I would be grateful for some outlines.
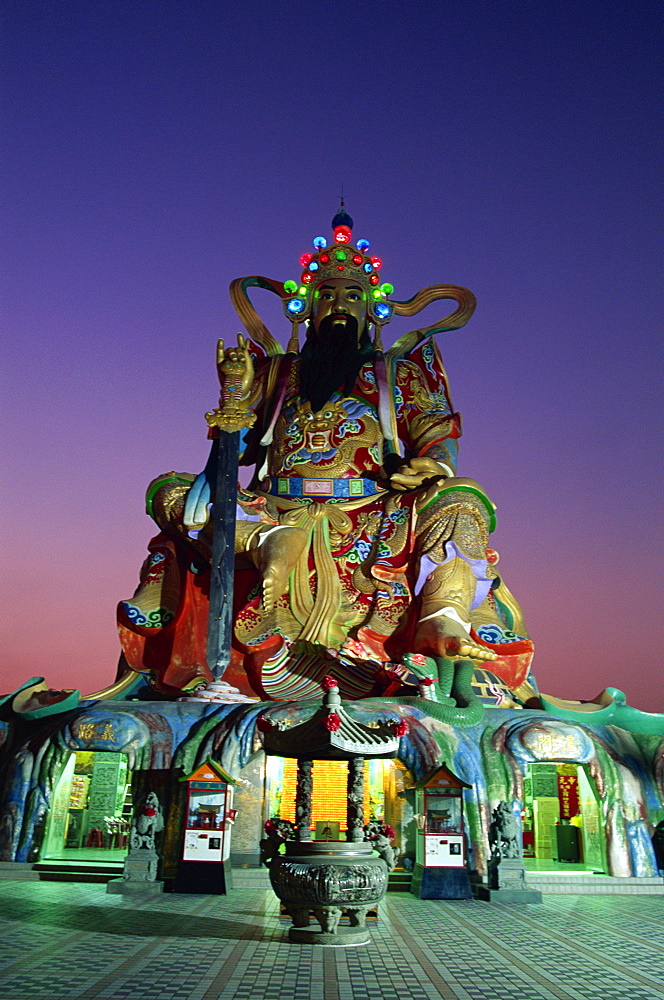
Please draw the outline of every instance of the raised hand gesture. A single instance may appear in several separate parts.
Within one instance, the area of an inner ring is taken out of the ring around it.
[[[225,348],[223,339],[218,341],[216,359],[217,369],[221,390],[218,408],[205,414],[208,425],[230,432],[253,426],[257,417],[252,410],[252,389],[254,381],[254,368],[247,342],[242,334],[238,334],[238,342],[236,347]]]
[[[234,396],[240,391],[240,398],[245,399],[249,396],[254,377],[253,361],[243,334],[239,333],[237,347],[224,348],[224,341],[220,339],[217,344],[217,370],[223,397],[225,391]]]

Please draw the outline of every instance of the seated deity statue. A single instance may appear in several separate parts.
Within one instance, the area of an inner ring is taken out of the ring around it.
[[[406,302],[395,301],[366,240],[352,241],[352,220],[343,210],[333,219],[334,239],[316,238],[313,252],[302,255],[300,283],[255,277],[235,280],[230,295],[249,336],[234,347],[219,346],[220,407],[206,415],[213,444],[241,413],[239,462],[254,469],[248,487],[238,487],[234,532],[233,631],[229,665],[223,679],[260,699],[292,700],[319,696],[323,677],[333,671],[345,699],[418,692],[408,656],[470,661],[493,672],[512,693],[525,683],[533,653],[520,608],[496,570],[497,554],[488,544],[495,522],[495,507],[477,481],[456,476],[461,420],[453,408],[446,373],[433,334],[463,326],[475,310],[473,293],[457,286],[431,285]],[[126,667],[148,675],[155,690],[167,694],[190,692],[214,679],[206,661],[211,552],[215,533],[215,475],[213,459],[199,476],[171,472],[152,481],[146,507],[161,531],[151,542],[136,594],[119,605],[119,628]],[[435,325],[406,334],[384,354],[381,329],[395,314],[409,316],[442,298],[457,300],[457,310]],[[280,295],[293,331],[286,353],[263,324],[246,294],[249,287],[264,287]],[[304,344],[299,346],[299,324],[307,322]]]

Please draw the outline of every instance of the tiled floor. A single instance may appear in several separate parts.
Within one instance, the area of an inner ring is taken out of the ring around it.
[[[107,894],[103,885],[7,881],[0,883],[0,981],[3,996],[16,1000],[317,1000],[541,1000],[664,1000],[664,896],[545,896],[542,905],[510,905],[472,901],[420,901],[405,893],[388,894],[368,946],[344,949],[317,948],[288,943],[285,925],[279,922],[277,899],[265,888],[236,888],[227,896],[167,895],[140,899]]]

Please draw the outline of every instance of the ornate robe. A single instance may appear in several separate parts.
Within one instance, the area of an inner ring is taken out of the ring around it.
[[[391,394],[394,421],[404,459],[392,456],[397,465],[409,458],[425,456],[439,461],[451,479],[430,488],[401,493],[390,490],[386,469],[385,440],[381,427],[379,369],[373,362],[364,363],[349,394],[338,390],[317,414],[299,395],[299,358],[255,359],[261,391],[256,429],[248,436],[243,462],[257,467],[251,489],[239,491],[234,602],[236,619],[232,665],[226,678],[264,697],[288,700],[318,695],[323,674],[333,671],[347,699],[396,692],[408,672],[399,663],[410,649],[419,610],[418,594],[425,577],[438,564],[459,555],[470,563],[478,583],[471,619],[477,636],[502,654],[502,673],[510,687],[524,679],[532,654],[517,604],[502,585],[502,601],[496,596],[500,581],[487,558],[487,543],[494,519],[492,505],[474,481],[455,479],[460,417],[452,408],[446,375],[434,342],[428,342],[397,362]],[[153,515],[171,542],[159,537],[153,544],[153,556],[163,553],[185,573],[177,614],[163,629],[171,634],[170,652],[163,639],[143,633],[161,644],[160,657],[170,655],[171,666],[161,672],[162,686],[177,686],[186,667],[205,677],[204,650],[206,579],[200,557],[208,552],[205,537],[185,543],[197,551],[199,565],[183,556],[182,506],[191,476],[166,479],[153,496]],[[303,528],[308,539],[291,574],[287,590],[269,613],[264,610],[259,573],[244,554],[253,533],[278,524]],[[121,629],[126,656],[132,667],[146,651]],[[133,622],[132,633],[138,637],[143,630]]]

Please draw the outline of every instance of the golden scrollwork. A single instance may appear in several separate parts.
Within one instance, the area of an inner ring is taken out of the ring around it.
[[[233,432],[246,428],[250,428],[256,423],[256,415],[248,406],[236,405],[229,403],[205,414],[206,421],[210,427],[214,427],[227,432]]]

